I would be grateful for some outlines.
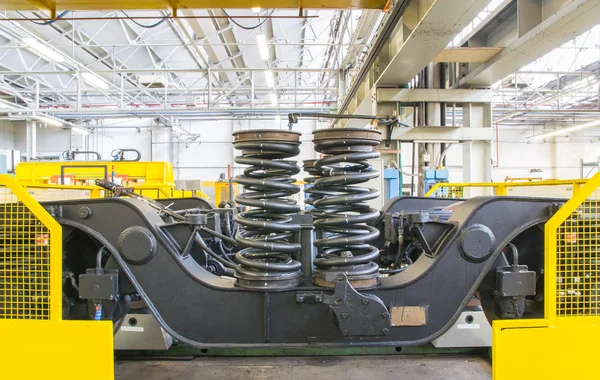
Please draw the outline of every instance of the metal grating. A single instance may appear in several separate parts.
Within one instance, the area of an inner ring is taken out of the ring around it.
[[[468,198],[476,196],[489,195],[496,195],[496,189],[493,185],[487,186],[468,186],[449,184],[440,184],[434,191],[427,194],[428,197],[460,199],[461,198]]]
[[[570,198],[574,192],[574,187],[572,184],[560,185],[546,185],[526,186],[512,185],[513,184],[506,186],[506,196],[525,196],[534,197],[557,198]]]
[[[66,200],[91,199],[92,197],[89,190],[58,189],[42,188],[34,188],[30,187],[26,190],[31,196],[39,202],[47,201]]]
[[[600,204],[595,192],[593,197],[589,198],[578,207],[558,228],[556,236],[556,317],[583,316],[593,316],[600,315],[600,257],[599,253],[600,231]]]
[[[50,232],[30,210],[6,187],[0,187],[0,319],[50,319]]]

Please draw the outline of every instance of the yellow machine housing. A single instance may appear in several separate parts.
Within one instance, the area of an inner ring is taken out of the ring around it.
[[[117,183],[125,187],[134,188],[135,192],[154,199],[169,198],[200,197],[210,200],[209,196],[200,190],[176,190],[172,163],[167,162],[123,161],[56,161],[54,162],[24,162],[17,165],[15,175],[17,180],[25,187],[32,187],[54,185],[60,185],[72,187],[80,186],[84,187],[94,186],[95,179],[102,179]]]

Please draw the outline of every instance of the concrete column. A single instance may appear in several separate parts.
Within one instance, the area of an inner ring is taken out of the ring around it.
[[[37,126],[35,121],[31,120],[27,120],[26,125],[26,135],[27,161],[30,161],[36,157],[37,153]]]
[[[490,182],[492,177],[492,150],[491,141],[462,141],[463,155],[463,182]],[[491,114],[491,104],[487,103],[472,103],[463,105],[463,127],[474,128],[491,128],[492,121]],[[465,194],[465,196],[483,195],[485,194]]]

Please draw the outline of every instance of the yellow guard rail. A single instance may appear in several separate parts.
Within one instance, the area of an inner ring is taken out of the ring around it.
[[[425,195],[426,197],[449,198],[469,198],[475,196],[487,195],[508,196],[531,196],[548,197],[569,198],[577,192],[588,180],[586,179],[570,179],[568,180],[550,180],[527,182],[493,182],[471,183],[436,183]]]
[[[499,320],[493,322],[493,380],[569,379],[597,379],[598,343],[600,339],[600,205],[600,174],[597,174],[584,185],[559,209],[545,225],[545,240],[544,289],[545,315],[543,319]]]
[[[0,175],[0,270],[0,334],[4,343],[0,345],[3,379],[53,379],[64,378],[66,373],[78,373],[89,379],[114,379],[113,342],[112,321],[70,321],[62,319],[62,228],[57,222],[15,179],[8,175]]]

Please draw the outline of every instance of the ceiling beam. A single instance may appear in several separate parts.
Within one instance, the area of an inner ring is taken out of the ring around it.
[[[448,0],[416,0],[410,2],[402,15],[400,21],[389,34],[382,34],[372,45],[383,44],[377,51],[371,52],[376,56],[368,58],[353,82],[340,108],[340,112],[354,114],[360,112],[372,113],[372,107],[375,89],[379,86],[400,86],[408,83],[452,41],[490,1],[486,0],[466,0],[462,1]]]
[[[177,9],[218,9],[222,8],[237,9],[260,7],[264,9],[276,8],[283,9],[296,9],[300,8],[313,9],[383,9],[386,4],[386,0],[304,0],[300,2],[296,0],[183,0],[95,0],[80,1],[66,0],[10,0],[2,7],[7,10],[21,10],[42,9],[38,6],[44,6],[46,10],[55,9],[83,10],[87,11],[128,9],[133,10],[162,10],[166,8]]]
[[[472,37],[485,46],[504,47],[502,51],[483,64],[476,65],[466,72],[460,74],[464,76],[459,82],[459,87],[488,87],[555,49],[598,24],[600,20],[600,0],[575,0],[568,2],[558,9],[554,8],[558,2],[540,2],[535,8],[520,6],[526,2],[517,2],[510,15],[514,22],[501,14],[503,23],[507,25],[516,23],[517,28],[499,27],[483,31]]]

